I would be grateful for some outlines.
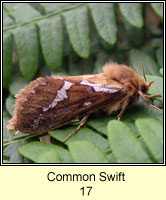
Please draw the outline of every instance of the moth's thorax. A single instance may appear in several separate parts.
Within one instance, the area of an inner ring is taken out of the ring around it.
[[[118,65],[114,63],[107,63],[103,68],[103,72],[106,77],[109,83],[109,80],[114,81],[122,86],[123,86],[123,90],[126,94],[127,99],[129,99],[129,105],[134,103],[139,100],[139,96],[137,92],[139,89],[140,91],[143,86],[147,87],[145,82],[138,73],[137,73],[131,68],[127,66],[123,65]],[[111,104],[105,107],[104,110],[109,114],[111,114],[116,111],[121,110],[123,106],[125,103],[125,98],[123,99],[121,99],[113,104]]]
[[[127,66],[123,65],[118,65],[114,63],[107,63],[103,68],[104,73],[108,80],[114,80],[123,85],[126,87],[133,87],[133,89],[137,90],[141,90],[141,87],[146,84],[144,80],[140,75],[131,68]]]

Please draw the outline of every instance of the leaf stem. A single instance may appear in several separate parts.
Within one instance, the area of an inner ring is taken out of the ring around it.
[[[27,134],[24,136],[25,135],[21,136],[16,136],[11,138],[7,140],[4,140],[3,144],[4,142],[4,146],[5,145],[11,142],[16,142],[20,140],[24,140],[22,139],[26,140],[34,137],[40,137],[45,135],[48,133],[42,133],[40,134]]]
[[[43,16],[30,21],[24,22],[25,23],[10,26],[10,27],[3,30],[4,34],[6,32],[9,32],[13,29],[15,29],[19,27],[28,25],[29,24],[34,24],[39,21],[52,17],[56,16],[57,15],[63,15],[61,14],[70,10],[76,9],[83,6],[87,6],[87,3],[81,3],[78,5],[74,5],[68,8],[64,8],[64,10],[62,11],[56,12],[58,13],[53,13],[46,15]]]

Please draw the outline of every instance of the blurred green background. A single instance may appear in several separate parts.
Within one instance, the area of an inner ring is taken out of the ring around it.
[[[117,114],[108,117],[106,114],[94,115],[88,120],[86,127],[83,128],[65,144],[62,143],[63,139],[75,128],[74,124],[48,133],[51,137],[52,144],[46,144],[40,143],[38,135],[20,134],[14,137],[13,132],[5,130],[6,125],[13,114],[14,97],[19,91],[37,77],[49,75],[74,75],[94,73],[100,73],[104,64],[109,61],[126,64],[134,68],[139,73],[142,75],[141,65],[143,62],[148,82],[154,80],[155,82],[149,90],[149,94],[163,94],[163,3],[3,3],[3,91],[4,129],[3,133],[4,151],[4,163],[163,163],[163,117],[162,113],[149,107],[142,101],[138,102],[134,107],[127,110],[122,118],[121,122],[117,122]],[[162,109],[163,98],[158,96],[152,103]]]

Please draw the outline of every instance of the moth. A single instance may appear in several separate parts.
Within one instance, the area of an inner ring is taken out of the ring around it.
[[[16,95],[16,101],[14,111],[14,115],[10,120],[6,128],[24,133],[41,133],[50,131],[66,125],[70,123],[74,120],[81,120],[76,130],[75,130],[63,141],[65,142],[85,124],[90,114],[102,110],[106,111],[109,115],[119,110],[118,119],[119,120],[129,105],[137,101],[140,95],[147,105],[161,111],[162,110],[148,102],[149,98],[159,97],[159,94],[149,96],[146,94],[153,82],[147,83],[143,67],[143,73],[144,79],[135,71],[130,67],[108,62],[103,68],[103,72],[98,74],[74,76],[53,76],[41,77],[33,81]]]

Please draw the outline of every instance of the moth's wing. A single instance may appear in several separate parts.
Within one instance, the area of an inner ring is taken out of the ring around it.
[[[114,84],[106,87],[96,83],[88,82],[88,80],[82,80],[81,76],[73,78],[74,77],[52,77],[40,78],[34,81],[28,86],[21,91],[17,96],[15,107],[14,115],[9,124],[9,128],[19,130],[25,133],[39,133],[54,129],[62,126],[69,123],[73,120],[78,119],[86,115],[101,109],[108,104],[114,103],[118,100],[123,98],[125,94],[122,89],[122,87]]]

